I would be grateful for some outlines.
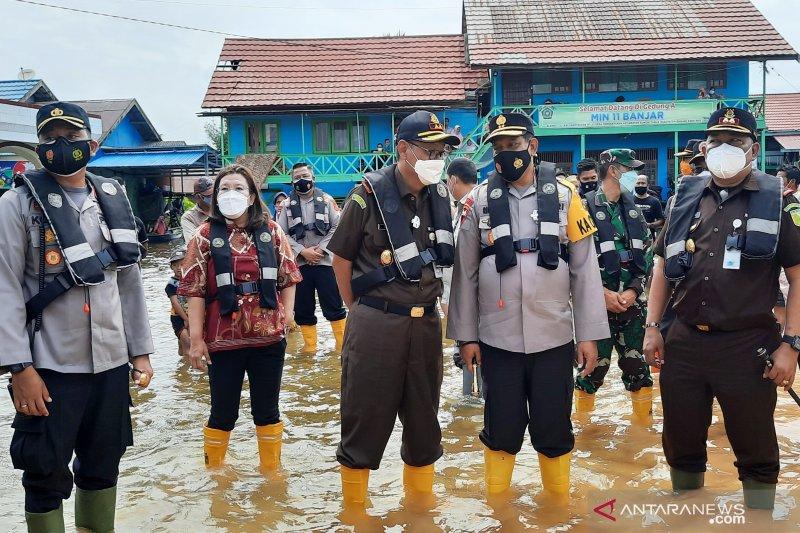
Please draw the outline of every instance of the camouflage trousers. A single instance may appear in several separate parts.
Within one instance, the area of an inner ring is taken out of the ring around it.
[[[598,364],[593,373],[585,377],[576,377],[575,387],[588,393],[593,394],[602,386],[605,377],[610,367],[612,351],[616,349],[618,356],[618,364],[622,372],[622,380],[627,391],[637,391],[643,387],[653,387],[653,381],[647,364],[644,359],[642,351],[644,333],[645,313],[646,309],[638,301],[633,309],[623,315],[609,313],[610,338],[598,341]]]

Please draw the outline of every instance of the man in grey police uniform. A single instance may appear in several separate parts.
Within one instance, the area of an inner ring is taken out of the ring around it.
[[[90,136],[89,118],[83,109],[73,104],[58,102],[41,107],[37,115],[38,153],[46,171],[28,172],[24,184],[0,197],[0,298],[5,310],[0,326],[1,341],[0,366],[11,372],[13,400],[17,411],[10,453],[15,467],[22,470],[28,531],[64,532],[62,501],[70,497],[74,477],[68,466],[74,454],[75,526],[98,531],[113,531],[120,458],[133,439],[129,409],[128,364],[134,366],[131,375],[139,386],[146,386],[153,374],[148,355],[153,349],[139,265],[139,250],[132,213],[123,189],[116,181],[87,174],[86,165],[99,146]],[[57,297],[35,311],[37,297],[54,290]],[[84,272],[91,272],[91,284],[78,281]],[[86,261],[93,262],[91,270],[83,270]],[[103,262],[106,253],[114,262]],[[81,243],[73,246],[67,243],[76,239]]]
[[[501,493],[509,487],[516,454],[520,451],[526,428],[538,453],[544,490],[563,496],[569,492],[569,463],[574,441],[570,419],[573,358],[577,359],[583,376],[592,373],[597,361],[597,341],[610,336],[598,263],[591,235],[596,231],[578,194],[568,181],[555,178],[555,165],[535,160],[538,146],[530,116],[513,113],[493,117],[483,142],[492,141],[496,173],[474,190],[465,208],[456,249],[447,337],[458,341],[462,358],[472,371],[474,364],[482,364],[485,401],[484,429],[479,436],[485,447],[486,479],[488,493]]]

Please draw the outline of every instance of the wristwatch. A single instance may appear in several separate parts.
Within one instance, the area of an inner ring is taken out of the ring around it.
[[[5,369],[9,371],[13,375],[20,373],[28,367],[32,366],[32,362],[26,362],[22,363],[17,363],[5,366]]]
[[[795,336],[783,335],[782,342],[787,343],[790,347],[796,351],[800,352],[800,336]]]
[[[645,325],[645,329],[648,328],[660,328],[661,325],[660,322],[647,322]]]
[[[477,341],[456,341],[456,346],[460,348],[460,347],[465,346],[471,344],[479,344],[479,342]]]

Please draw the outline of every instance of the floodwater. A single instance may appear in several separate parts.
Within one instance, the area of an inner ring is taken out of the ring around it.
[[[211,473],[203,466],[202,427],[209,411],[208,376],[193,370],[177,357],[177,344],[169,323],[167,298],[162,291],[168,276],[169,245],[154,246],[144,264],[144,276],[156,347],[152,360],[156,375],[149,389],[132,391],[135,446],[129,449],[122,461],[116,531],[395,531],[627,531],[641,528],[650,531],[800,531],[800,408],[781,390],[776,415],[782,465],[775,511],[744,511],[732,455],[718,408],[709,435],[709,466],[705,488],[687,495],[672,495],[660,439],[660,401],[656,397],[654,421],[649,427],[631,423],[630,404],[615,366],[597,399],[597,408],[590,418],[575,416],[576,447],[572,458],[572,494],[569,503],[555,501],[541,492],[537,455],[527,442],[518,457],[510,493],[487,501],[483,488],[483,449],[477,438],[482,419],[481,400],[461,397],[461,372],[452,365],[447,342],[440,414],[445,454],[436,464],[435,504],[427,509],[404,501],[399,422],[388,445],[380,470],[371,474],[368,518],[348,525],[342,522],[339,471],[333,452],[338,441],[339,363],[329,326],[321,319],[319,353],[315,356],[301,355],[299,333],[290,336],[280,403],[285,429],[281,471],[267,478],[258,472],[257,448],[246,392],[225,467]],[[0,402],[0,531],[25,531],[20,473],[13,469],[8,455],[13,407],[6,395]],[[64,504],[67,524],[72,523],[72,500]],[[599,507],[610,519],[592,511]]]

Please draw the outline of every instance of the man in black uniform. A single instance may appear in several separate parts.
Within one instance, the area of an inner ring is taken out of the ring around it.
[[[751,168],[761,148],[757,141],[756,120],[749,112],[736,108],[722,108],[711,115],[703,151],[711,176],[683,176],[665,230],[660,233],[654,252],[662,258],[654,270],[649,300],[644,349],[648,362],[661,366],[660,379],[664,413],[663,444],[674,489],[694,489],[703,486],[707,460],[706,441],[715,396],[721,406],[748,508],[773,508],[779,468],[779,456],[773,417],[776,400],[776,386],[790,387],[794,379],[800,345],[800,255],[800,218],[796,221],[782,197],[780,180]],[[794,290],[790,292],[786,333],[782,340],[773,312],[781,266]],[[670,327],[665,344],[658,326],[669,298],[668,281],[676,282],[673,297],[677,319]],[[761,349],[774,361],[771,370],[755,355]]]
[[[460,143],[458,136],[447,134],[435,114],[419,110],[401,121],[397,134],[398,162],[366,176],[350,197],[328,249],[334,254],[333,265],[341,296],[350,310],[342,354],[341,437],[336,459],[341,463],[342,489],[346,508],[364,508],[369,471],[377,469],[398,415],[404,427],[401,453],[404,463],[404,484],[407,493],[431,494],[434,472],[433,463],[442,455],[441,432],[437,417],[443,371],[441,326],[436,303],[442,292],[442,268],[453,265],[454,244],[449,193],[442,180],[447,149]]]
[[[636,181],[634,191],[634,202],[641,211],[643,215],[651,234],[655,236],[663,225],[664,221],[664,217],[662,205],[660,199],[649,193],[649,181],[646,175],[640,174]]]

